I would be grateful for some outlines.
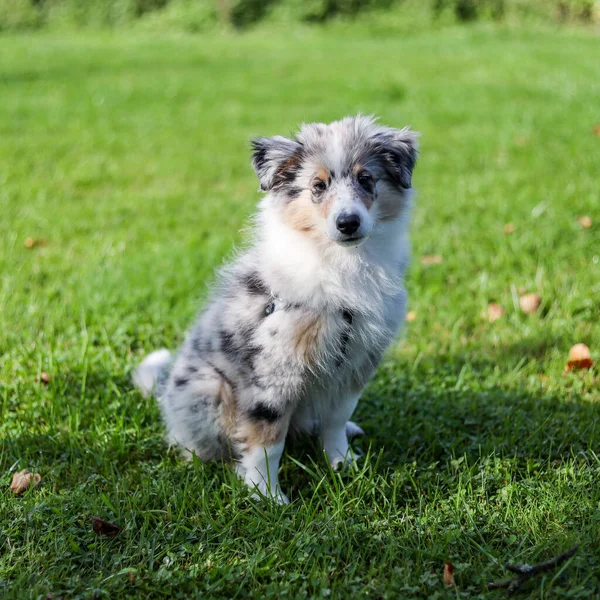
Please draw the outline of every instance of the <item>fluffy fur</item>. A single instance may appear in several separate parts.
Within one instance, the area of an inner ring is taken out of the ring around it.
[[[407,296],[402,280],[409,257],[408,216],[412,192],[411,177],[417,155],[417,135],[407,128],[399,130],[381,126],[371,118],[358,116],[327,124],[304,124],[294,138],[259,138],[254,141],[252,163],[265,195],[258,208],[252,246],[221,271],[213,296],[173,360],[165,349],[151,354],[134,373],[134,380],[144,394],[154,390],[159,400],[170,441],[204,460],[235,457],[238,472],[247,484],[283,503],[288,501],[279,488],[277,472],[286,437],[290,429],[319,434],[330,462],[336,467],[349,459],[348,435],[362,432],[349,421],[364,388],[404,320]]]

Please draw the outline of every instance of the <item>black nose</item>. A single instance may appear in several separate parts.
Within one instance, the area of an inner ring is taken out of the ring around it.
[[[346,235],[350,235],[356,232],[360,226],[360,219],[358,215],[354,213],[347,214],[343,213],[337,217],[336,222],[336,226],[338,230],[342,233]]]

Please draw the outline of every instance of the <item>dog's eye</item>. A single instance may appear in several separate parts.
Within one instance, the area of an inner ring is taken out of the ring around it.
[[[373,188],[373,179],[371,175],[367,171],[362,171],[357,175],[357,180],[360,186],[367,191],[371,192]]]
[[[315,194],[319,194],[323,193],[326,189],[328,185],[322,180],[318,179],[314,181],[312,185],[312,189]]]

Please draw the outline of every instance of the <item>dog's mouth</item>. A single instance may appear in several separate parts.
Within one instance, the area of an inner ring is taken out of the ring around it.
[[[355,247],[360,245],[365,242],[368,236],[362,235],[356,235],[354,236],[349,236],[342,239],[335,240],[338,244],[344,247]]]

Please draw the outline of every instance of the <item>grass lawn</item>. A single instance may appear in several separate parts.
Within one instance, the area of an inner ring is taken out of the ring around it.
[[[600,587],[600,380],[599,369],[563,376],[570,345],[583,341],[600,360],[600,140],[593,128],[600,120],[600,38],[582,33],[457,27],[429,33],[371,38],[355,29],[295,30],[278,34],[265,29],[237,37],[83,33],[0,36],[0,597],[160,597],[245,598],[401,598],[502,597],[504,592],[478,592],[479,586],[507,577],[502,564],[544,561],[578,543],[581,549],[570,562],[533,580],[525,587],[529,598],[597,598]],[[291,132],[300,121],[329,120],[358,112],[379,114],[387,125],[410,124],[423,133],[421,158],[413,182],[419,193],[413,221],[414,259],[407,283],[415,319],[386,357],[354,416],[368,434],[354,445],[369,453],[356,471],[332,474],[313,443],[295,443],[284,457],[280,478],[293,501],[289,508],[254,502],[225,465],[185,463],[166,447],[156,404],[134,392],[128,374],[145,353],[160,346],[175,348],[205,296],[216,266],[240,243],[257,198],[257,182],[249,164],[248,139],[253,135]],[[42,483],[17,497],[8,490],[14,472],[26,468],[41,475]],[[90,523],[96,514],[123,528],[115,539],[95,536]],[[533,316],[519,311],[522,290],[541,294],[543,304]],[[441,580],[444,561],[453,562],[458,589],[447,589]],[[482,315],[490,301],[503,304],[505,315],[492,324]],[[422,255],[441,255],[442,264],[423,265]],[[593,227],[581,228],[576,217],[590,215]]]

